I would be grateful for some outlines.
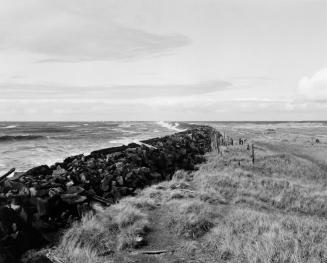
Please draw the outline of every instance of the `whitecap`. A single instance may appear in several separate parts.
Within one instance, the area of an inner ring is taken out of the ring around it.
[[[149,148],[154,148],[155,149],[157,148],[153,146],[145,143],[143,142],[138,141],[140,140],[135,139],[134,138],[133,143],[135,143],[141,146],[142,145],[143,145]]]
[[[18,127],[15,125],[10,125],[8,126],[2,127],[0,128],[7,129],[12,129]]]
[[[120,131],[124,133],[134,134],[138,134],[141,132],[135,131],[126,130],[122,130]]]
[[[120,126],[118,127],[125,128],[129,128],[133,125],[130,123],[123,123],[118,125]]]
[[[127,145],[133,142],[133,138],[121,138],[119,139],[108,141],[113,144]]]
[[[68,126],[64,126],[62,127],[69,128],[73,128],[80,127],[80,125],[66,125]]]
[[[185,131],[185,129],[182,129],[178,128],[179,124],[180,123],[174,122],[176,123],[171,123],[162,121],[158,121],[157,124],[161,126],[170,130],[181,132],[181,131]]]

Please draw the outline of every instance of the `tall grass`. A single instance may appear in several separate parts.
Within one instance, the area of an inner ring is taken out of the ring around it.
[[[65,233],[57,250],[57,253],[63,258],[65,262],[103,262],[101,255],[113,253],[116,251],[131,247],[135,247],[144,242],[143,236],[148,230],[149,222],[146,214],[134,206],[138,202],[130,203],[126,201],[110,207],[103,212],[93,215],[87,215],[82,218],[81,222],[76,223]]]
[[[105,258],[101,257],[104,253],[122,251],[127,248],[134,248],[140,245],[149,228],[149,215],[159,216],[151,219],[154,224],[162,224],[174,239],[180,240],[183,245],[182,249],[196,257],[202,258],[201,252],[210,255],[205,262],[225,262],[268,263],[283,262],[293,263],[316,262],[327,262],[327,207],[326,174],[315,163],[287,154],[278,154],[258,147],[256,151],[256,159],[253,166],[248,152],[245,148],[236,146],[227,149],[222,147],[223,155],[208,154],[206,163],[201,165],[197,171],[192,173],[177,171],[170,182],[163,182],[144,189],[137,196],[123,199],[117,204],[96,215],[88,215],[66,232],[58,249],[65,262],[105,262]]]
[[[215,226],[205,237],[204,245],[214,256],[216,262],[247,262],[251,263],[264,262],[292,262],[296,263],[309,262],[326,262],[327,258],[327,223],[321,220],[304,218],[292,216],[265,214],[257,211],[241,209],[235,209]]]
[[[213,211],[215,210],[207,203],[199,200],[179,200],[177,201],[171,201],[166,206],[170,208],[168,214],[169,219],[167,223],[168,227],[174,231],[179,235],[186,238],[196,238],[200,237],[206,233],[214,226],[215,219],[219,215]]]
[[[209,161],[201,167],[194,177],[194,183],[203,196],[203,200],[208,199],[214,200],[218,203],[228,202],[230,204],[243,203],[260,208],[260,206],[309,215],[314,215],[322,217],[327,216],[327,193],[323,184],[310,173],[318,173],[320,180],[324,171],[320,170],[313,164],[308,164],[309,161],[300,164],[296,158],[287,157],[287,167],[281,167],[281,163],[285,165],[284,161],[276,161],[276,155],[266,155],[262,157],[269,168],[257,171],[258,167],[253,166],[250,162],[244,162],[240,165],[235,166],[231,163],[227,161],[234,158],[234,154],[226,155],[221,158],[214,156],[209,157]],[[280,170],[288,171],[293,170],[292,175],[288,174],[281,174]],[[302,179],[303,174],[308,174],[308,178]],[[283,159],[285,155],[277,155]],[[260,158],[257,165],[260,166],[261,160]],[[308,172],[308,168],[316,167]],[[229,163],[229,165],[224,164]]]

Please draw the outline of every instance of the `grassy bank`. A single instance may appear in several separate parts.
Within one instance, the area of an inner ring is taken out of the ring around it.
[[[263,147],[256,147],[256,162],[252,164],[249,151],[244,146],[231,146],[223,149],[223,155],[213,153],[207,154],[207,162],[201,165],[196,172],[188,173],[178,170],[171,181],[154,185],[143,190],[135,197],[129,197],[94,216],[86,216],[67,231],[57,249],[52,254],[64,262],[250,262],[327,262],[327,206],[326,175],[323,169],[315,163],[288,153],[270,150]]]

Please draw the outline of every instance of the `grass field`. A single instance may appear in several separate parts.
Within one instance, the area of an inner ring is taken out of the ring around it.
[[[88,216],[67,231],[54,254],[64,262],[246,262],[252,263],[275,262],[327,262],[327,207],[326,170],[322,163],[306,157],[304,149],[301,156],[294,151],[294,143],[288,147],[285,141],[280,148],[275,141],[255,141],[255,164],[251,162],[250,153],[245,146],[231,146],[222,148],[223,153],[219,156],[216,152],[208,153],[206,163],[201,165],[197,171],[190,173],[178,170],[171,181],[154,185],[141,191],[138,196],[125,198],[119,203],[94,216]],[[319,149],[326,150],[320,144]],[[156,251],[154,255],[149,253]]]

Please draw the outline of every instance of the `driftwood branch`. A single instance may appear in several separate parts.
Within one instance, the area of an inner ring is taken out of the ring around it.
[[[14,172],[15,170],[15,168],[12,168],[12,169],[0,177],[0,183],[4,182],[8,176]]]
[[[134,253],[137,254],[150,254],[148,255],[160,254],[173,252],[175,250],[155,250],[153,251],[138,251]]]
[[[86,190],[86,193],[85,193],[88,197],[92,199],[108,206],[112,204],[112,202],[104,198],[88,192]]]
[[[252,151],[251,156],[252,160],[252,164],[254,164],[255,160],[255,153],[254,148],[254,144],[252,144]]]

